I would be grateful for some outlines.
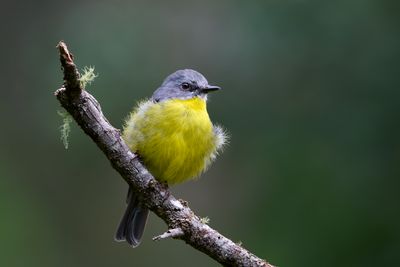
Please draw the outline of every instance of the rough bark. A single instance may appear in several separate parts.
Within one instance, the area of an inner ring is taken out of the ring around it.
[[[165,236],[183,240],[188,244],[211,257],[225,266],[265,266],[272,267],[272,265],[256,256],[210,227],[194,214],[185,201],[178,200],[173,196],[165,185],[155,180],[135,154],[131,152],[121,137],[120,131],[112,126],[105,117],[102,112],[99,104],[95,98],[81,87],[79,80],[80,75],[73,61],[73,57],[64,42],[60,42],[58,46],[61,64],[64,75],[64,85],[54,93],[62,106],[68,111],[83,130],[97,145],[110,161],[113,167],[132,188],[143,203],[160,218],[165,221],[172,234],[167,233],[158,239],[162,239]]]

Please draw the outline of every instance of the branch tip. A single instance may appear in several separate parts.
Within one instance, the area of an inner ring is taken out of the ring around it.
[[[77,92],[79,93],[83,88],[80,84],[80,80],[79,82],[80,76],[79,71],[78,71],[76,66],[73,61],[74,57],[73,56],[69,51],[66,44],[62,41],[60,41],[57,46],[58,50],[59,50],[60,60],[62,68],[64,75],[64,85],[68,93]]]
[[[67,62],[65,63],[73,64],[73,56],[69,51],[66,44],[62,41],[60,41],[57,46],[57,47],[59,50],[60,56]]]
[[[170,238],[177,238],[183,236],[184,234],[183,230],[180,228],[173,228],[175,229],[170,229],[164,233],[160,235],[153,237],[152,241],[159,241],[163,239]]]

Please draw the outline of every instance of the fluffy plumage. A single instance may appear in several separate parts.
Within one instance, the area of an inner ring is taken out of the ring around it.
[[[139,104],[138,108],[130,114],[123,132],[123,137],[132,151],[137,151],[146,166],[149,170],[158,180],[172,184],[179,183],[191,178],[198,176],[203,170],[205,170],[225,142],[225,136],[223,131],[218,127],[213,126],[207,113],[205,100],[199,97],[195,97],[187,100],[175,99],[170,99],[160,102],[154,102],[150,100]]]

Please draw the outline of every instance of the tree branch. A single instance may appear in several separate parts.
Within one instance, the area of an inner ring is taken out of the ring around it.
[[[259,258],[202,222],[200,218],[194,214],[184,201],[179,201],[173,197],[167,187],[155,179],[137,158],[135,154],[131,152],[121,137],[120,131],[112,126],[103,115],[99,104],[95,98],[81,87],[79,80],[80,75],[73,61],[73,56],[68,50],[66,44],[61,41],[58,46],[61,64],[64,75],[64,85],[54,93],[61,104],[73,117],[83,130],[97,145],[110,161],[113,167],[132,188],[140,200],[144,204],[167,224],[172,234],[164,234],[159,238],[170,237],[183,240],[196,249],[203,252],[225,266],[258,266],[273,267],[272,265]]]

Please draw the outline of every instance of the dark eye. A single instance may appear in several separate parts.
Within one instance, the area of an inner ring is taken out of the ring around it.
[[[185,90],[191,89],[189,88],[191,87],[189,83],[185,82],[181,84],[181,88]]]

